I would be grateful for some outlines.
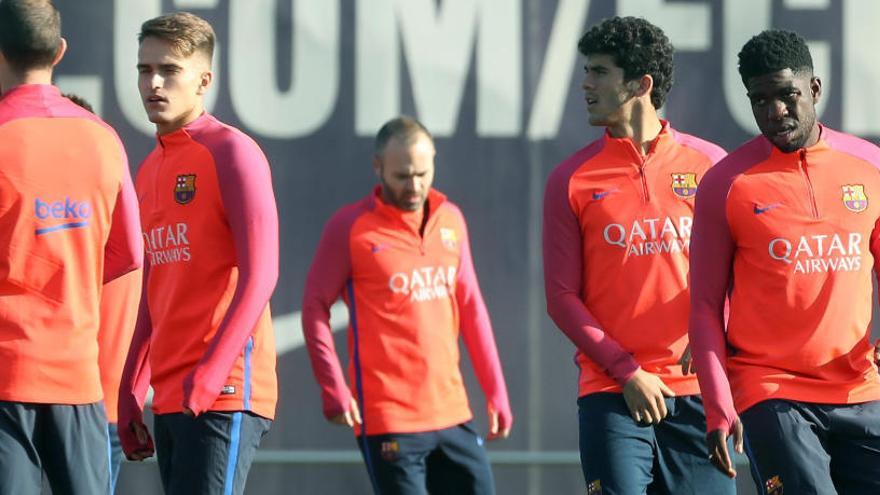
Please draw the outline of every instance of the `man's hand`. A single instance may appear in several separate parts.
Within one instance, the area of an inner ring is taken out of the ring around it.
[[[682,367],[682,374],[686,376],[687,375],[696,373],[696,369],[694,361],[692,355],[689,343],[682,356],[678,362]]]
[[[623,396],[632,417],[637,423],[658,424],[668,413],[663,396],[674,397],[674,392],[658,377],[639,368],[623,387]]]
[[[717,429],[707,434],[707,440],[709,455],[709,459],[716,468],[730,478],[734,478],[736,475],[735,465],[730,456],[727,445],[727,439],[729,435],[721,429]],[[730,433],[733,437],[734,448],[737,453],[743,454],[743,427],[739,418],[736,418],[730,428]]]
[[[349,409],[342,413],[329,419],[330,422],[335,424],[352,427],[356,424],[361,426],[362,422],[359,408],[355,399],[351,397]]]
[[[488,436],[486,438],[487,441],[492,441],[498,439],[505,439],[509,436],[512,424],[511,423],[511,419],[502,414],[497,411],[490,405],[488,408],[489,432]]]
[[[138,444],[134,446],[129,445],[125,450],[127,459],[133,461],[141,461],[154,455],[154,446],[153,441],[145,424],[132,422],[129,425],[129,430],[134,436]]]
[[[134,461],[141,461],[154,455],[154,446],[153,441],[143,420],[143,413],[140,404],[131,391],[120,389],[118,408],[118,435],[122,449],[128,459]]]

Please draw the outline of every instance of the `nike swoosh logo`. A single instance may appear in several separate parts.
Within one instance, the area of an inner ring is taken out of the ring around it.
[[[764,207],[760,207],[756,204],[755,206],[754,204],[754,214],[759,215],[764,213],[772,209],[782,206],[782,204],[780,203],[774,203]]]
[[[603,191],[597,191],[592,193],[592,197],[595,202],[604,198],[608,195],[617,191],[619,189],[616,188]]]

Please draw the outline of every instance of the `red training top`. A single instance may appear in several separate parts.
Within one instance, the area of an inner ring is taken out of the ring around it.
[[[315,376],[321,388],[325,417],[331,418],[347,410],[352,396],[339,364],[329,324],[330,307],[341,295],[349,308],[349,380],[355,386],[367,434],[421,432],[441,429],[465,422],[472,418],[459,367],[459,329],[491,409],[499,413],[499,424],[502,429],[512,425],[510,405],[490,323],[474,271],[465,221],[459,209],[433,188],[428,195],[428,218],[420,235],[423,212],[408,212],[383,202],[379,186],[367,198],[340,209],[327,223],[307,278],[302,307],[303,329]]]
[[[693,352],[705,404],[708,431],[729,429],[737,414],[762,401],[776,399],[829,404],[848,404],[880,399],[880,378],[872,358],[870,335],[872,276],[880,251],[880,170],[880,149],[866,141],[822,127],[818,144],[792,153],[783,153],[761,135],[734,151],[705,177],[698,193],[691,262],[692,302],[690,325]],[[721,316],[724,297],[730,292],[730,319],[725,333]]]
[[[576,362],[580,369],[579,396],[600,392],[621,392],[622,387],[639,367],[658,376],[678,395],[699,394],[696,376],[684,376],[678,363],[687,345],[688,289],[688,259],[694,200],[702,175],[725,154],[717,145],[675,131],[663,120],[663,128],[645,156],[629,138],[613,138],[607,133],[563,162],[550,175],[545,191],[543,236],[545,287],[548,312],[556,324],[577,346]]]
[[[138,210],[124,149],[114,130],[94,115],[64,98],[56,87],[48,85],[22,85],[7,90],[0,99],[0,223],[0,363],[0,401],[65,404],[86,404],[101,401],[102,393],[98,364],[99,299],[102,285],[140,266],[143,248],[138,225]]]
[[[277,397],[276,356],[269,304],[278,276],[278,221],[268,162],[256,143],[244,134],[204,113],[199,119],[171,133],[158,136],[158,145],[142,164],[136,181],[146,245],[145,287],[135,333],[126,365],[120,392],[120,431],[130,434],[125,425],[138,418],[146,390],[146,380],[149,376],[154,390],[153,411],[157,414],[181,412],[185,406],[197,414],[207,411],[249,411],[266,418],[274,418]]]

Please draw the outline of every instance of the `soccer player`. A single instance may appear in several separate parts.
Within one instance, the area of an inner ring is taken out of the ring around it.
[[[142,410],[148,379],[154,388],[155,446],[165,494],[242,493],[253,457],[274,416],[277,397],[276,358],[269,303],[278,275],[278,221],[268,162],[256,143],[242,132],[224,124],[205,112],[203,98],[213,79],[211,67],[215,35],[207,21],[188,13],[174,13],[148,20],[141,27],[138,56],[139,88],[148,119],[156,125],[158,144],[141,165],[136,181],[146,245],[145,282],[135,333],[125,366],[119,400],[119,435],[128,459],[140,460],[153,454],[153,443],[143,422]]]
[[[60,15],[49,0],[1,0],[0,5],[0,86],[5,90],[0,101],[0,253],[0,494],[40,494],[44,471],[53,493],[104,494],[111,492],[108,454],[109,442],[98,361],[99,298],[102,285],[139,267],[143,256],[136,197],[131,182],[125,151],[115,132],[99,118],[66,99],[51,83],[53,68],[65,54]]]
[[[124,456],[119,439],[117,426],[118,410],[118,393],[122,370],[134,329],[142,285],[142,271],[138,269],[105,284],[102,289],[99,308],[100,322],[98,333],[99,349],[98,358],[110,443],[110,469],[111,493],[115,490],[122,461]],[[62,95],[87,111],[94,113],[92,105],[79,95],[66,93]]]
[[[717,145],[677,131],[657,115],[672,84],[673,48],[662,31],[642,18],[613,17],[591,28],[579,41],[578,49],[585,59],[583,87],[590,124],[605,127],[604,136],[576,152],[550,173],[544,197],[544,271],[548,314],[577,348],[576,361],[579,368],[579,410],[581,463],[589,494],[673,493],[677,494],[734,493],[734,484],[711,467],[703,436],[705,418],[697,381],[687,362],[688,274],[689,243],[695,195],[704,173],[725,154]]]
[[[822,83],[813,71],[811,55],[802,37],[790,31],[768,30],[750,39],[739,52],[739,71],[761,134],[737,149],[707,174],[698,194],[691,262],[692,298],[690,329],[693,353],[706,405],[708,441],[712,461],[730,477],[736,474],[725,439],[731,435],[740,451],[745,427],[745,445],[759,493],[880,494],[880,382],[869,337],[871,316],[872,268],[876,271],[880,252],[880,149],[865,141],[830,129],[817,122],[816,105],[822,95]],[[726,332],[722,320],[722,306],[730,293],[730,314]]]
[[[494,494],[494,482],[482,440],[471,424],[472,416],[459,367],[459,332],[463,338],[488,404],[489,440],[507,437],[513,420],[493,334],[473,266],[466,223],[458,207],[432,187],[435,151],[432,137],[419,121],[401,116],[386,123],[377,133],[373,166],[381,184],[363,199],[340,209],[327,223],[307,278],[302,307],[303,329],[315,376],[321,388],[324,414],[331,422],[353,427],[376,494],[386,495],[439,493]],[[341,296],[349,307],[349,384],[343,376],[329,324],[329,307]]]

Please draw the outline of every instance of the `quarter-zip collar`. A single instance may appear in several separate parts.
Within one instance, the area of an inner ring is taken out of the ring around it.
[[[604,147],[616,156],[627,158],[627,162],[633,166],[637,175],[642,191],[642,201],[647,204],[651,202],[651,193],[646,169],[649,162],[656,156],[664,153],[675,145],[675,138],[668,121],[661,120],[661,128],[660,132],[650,145],[647,154],[642,155],[641,146],[628,137],[624,138],[614,138],[607,129],[604,136]]]
[[[630,157],[633,163],[641,165],[645,162],[647,158],[665,150],[674,144],[674,138],[673,133],[668,121],[661,119],[661,130],[657,137],[652,141],[647,154],[643,155],[640,150],[641,147],[629,137],[617,138],[613,137],[607,129],[604,134],[604,146],[610,149],[613,149],[622,156],[624,155]]]
[[[377,185],[373,190],[372,199],[372,206],[376,212],[390,219],[401,223],[406,226],[413,235],[418,236],[423,219],[423,211],[407,211],[385,202],[382,197],[382,189],[381,185]],[[446,196],[432,187],[429,191],[427,200],[428,206],[427,214],[429,218],[425,222],[426,228],[440,205],[446,201]]]
[[[206,112],[204,112],[195,120],[176,130],[166,134],[157,134],[157,139],[160,146],[164,148],[172,147],[177,144],[185,143],[190,141],[192,133],[202,129],[216,120],[214,117]]]
[[[824,127],[819,123],[820,131],[819,138],[815,144],[809,147],[803,148],[787,153],[783,152],[771,143],[767,138],[762,136],[762,138],[770,149],[770,159],[783,164],[799,167],[801,162],[805,161],[809,162],[811,156],[817,153],[829,150],[831,145],[824,139]]]
[[[809,147],[803,148],[787,153],[781,151],[768,140],[764,138],[765,142],[771,147],[770,158],[774,163],[778,163],[784,168],[792,168],[796,169],[803,179],[805,193],[807,197],[812,218],[817,219],[821,217],[821,214],[817,198],[815,185],[811,176],[810,167],[815,167],[820,160],[814,159],[818,153],[826,152],[830,149],[830,145],[823,137],[824,133],[824,129],[820,124],[820,131],[819,138],[815,144]]]

